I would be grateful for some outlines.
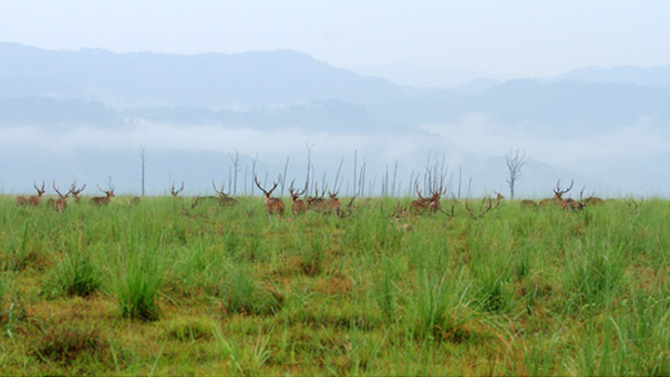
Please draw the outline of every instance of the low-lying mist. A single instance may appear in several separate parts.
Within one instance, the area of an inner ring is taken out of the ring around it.
[[[33,182],[56,180],[61,187],[75,180],[90,186],[85,194],[92,194],[97,183],[104,188],[110,180],[119,194],[141,194],[142,150],[145,154],[145,188],[148,195],[165,195],[173,182],[185,182],[185,192],[192,195],[212,193],[212,179],[237,195],[258,194],[252,184],[254,165],[260,180],[269,184],[286,170],[284,195],[293,179],[298,187],[305,183],[309,154],[312,168],[310,181],[327,182],[330,190],[339,190],[340,195],[412,195],[416,178],[423,187],[427,169],[444,175],[451,194],[478,196],[495,191],[508,195],[504,154],[517,149],[526,154],[528,163],[524,167],[516,188],[518,197],[548,197],[559,178],[566,184],[575,179],[574,197],[586,185],[585,193],[608,197],[628,195],[645,196],[670,194],[670,180],[663,167],[670,156],[670,138],[667,132],[643,120],[629,126],[588,137],[572,134],[549,138],[532,129],[502,125],[483,114],[468,114],[455,123],[427,124],[407,133],[373,134],[322,132],[297,128],[263,130],[225,126],[184,126],[146,122],[140,122],[113,129],[83,126],[53,127],[41,125],[0,128],[0,174],[2,192],[12,194],[33,192]],[[234,169],[236,155],[238,160],[236,179]]]

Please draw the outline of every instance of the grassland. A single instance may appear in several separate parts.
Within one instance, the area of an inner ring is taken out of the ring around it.
[[[569,213],[557,208],[521,208],[519,202],[508,201],[476,221],[458,204],[452,220],[442,214],[390,221],[395,200],[372,201],[345,219],[313,213],[301,217],[269,218],[258,198],[242,198],[236,207],[199,206],[189,211],[190,199],[148,198],[133,206],[127,198],[115,198],[107,208],[72,204],[61,214],[48,207],[17,207],[9,197],[0,197],[0,374],[131,375],[357,375],[670,375],[670,287],[668,283],[670,246],[670,202],[650,199],[636,209],[619,200]]]

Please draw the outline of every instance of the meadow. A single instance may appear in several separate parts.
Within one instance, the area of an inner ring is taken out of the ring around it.
[[[343,218],[311,212],[301,216],[269,217],[260,198],[240,198],[237,206],[200,205],[190,210],[191,198],[148,197],[133,205],[128,197],[115,197],[107,207],[90,206],[87,198],[59,213],[42,203],[39,207],[17,206],[9,196],[0,197],[0,375],[17,375],[596,375],[670,375],[670,287],[669,282],[670,202],[652,198],[637,206],[620,199],[577,211],[564,211],[559,207],[523,208],[518,201],[502,201],[499,206],[475,220],[459,202],[454,205],[452,218],[440,213],[393,220],[394,199],[357,199],[351,214]]]

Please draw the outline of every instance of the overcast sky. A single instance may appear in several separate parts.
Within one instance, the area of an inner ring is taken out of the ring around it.
[[[627,1],[623,0],[517,0],[503,1],[463,0],[457,1],[435,0],[410,1],[396,0],[374,1],[343,0],[227,1],[218,0],[158,1],[115,0],[103,1],[77,0],[9,0],[0,4],[0,41],[15,42],[47,49],[76,50],[85,47],[96,47],[118,52],[145,51],[190,54],[209,52],[237,53],[252,50],[292,49],[304,52],[335,66],[349,68],[405,63],[427,67],[443,67],[463,69],[501,78],[520,77],[547,77],[580,67],[598,65],[608,67],[622,65],[652,66],[670,64],[670,0]]]

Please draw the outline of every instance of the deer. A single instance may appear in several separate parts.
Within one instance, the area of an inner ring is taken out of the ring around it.
[[[46,192],[45,188],[45,184],[43,180],[42,185],[39,189],[34,181],[34,187],[37,191],[37,195],[30,196],[28,199],[28,203],[32,206],[36,206],[40,204],[42,199],[43,194]]]
[[[71,186],[70,191],[71,194],[74,199],[76,205],[80,203],[80,199],[79,194],[86,188],[86,184],[84,184],[81,188],[77,188],[76,179]]]
[[[268,215],[278,214],[283,218],[284,210],[284,204],[282,200],[278,198],[271,197],[272,192],[276,189],[281,180],[281,176],[279,176],[279,180],[275,183],[270,191],[266,191],[259,183],[256,174],[254,177],[254,181],[257,187],[264,193],[265,197],[265,206],[268,212]]]
[[[431,196],[427,198],[423,197],[420,192],[418,182],[416,185],[416,192],[419,197],[420,198],[410,203],[409,208],[409,212],[414,215],[415,215],[429,211],[435,213],[441,211],[441,207],[440,200],[442,195],[446,193],[446,188],[442,188],[442,184],[438,187],[436,187],[430,190]]]
[[[220,190],[218,190],[214,181],[213,179],[212,184],[215,191],[218,195],[218,200],[220,205],[226,207],[224,206],[234,205],[238,203],[239,202],[235,199],[230,197],[229,194],[224,192],[225,185],[223,182]]]
[[[172,184],[171,193],[172,197],[177,198],[180,192],[182,192],[184,189],[184,182],[182,181],[180,189],[176,189],[176,184],[174,183]]]
[[[562,196],[571,190],[575,181],[573,180],[568,188],[564,190],[560,188],[560,180],[559,178],[555,189],[553,189],[554,195],[552,198],[547,198],[540,200],[539,205],[543,206],[548,204],[561,205],[563,204],[563,200]]]
[[[559,205],[565,210],[580,210],[585,206],[582,202],[571,198],[563,199],[562,196],[571,190],[574,184],[574,180],[572,180],[570,186],[566,189],[560,189],[560,180],[559,178],[556,188],[553,190],[555,195],[551,200],[554,205]]]
[[[342,216],[342,208],[340,200],[337,198],[338,192],[332,193],[328,190],[329,199],[326,200],[326,206],[332,210],[337,216]]]
[[[527,199],[523,200],[520,202],[521,207],[525,207],[527,208],[529,207],[536,208],[538,205],[535,201]]]
[[[112,197],[114,197],[114,187],[110,185],[109,190],[103,190],[98,184],[98,189],[105,194],[105,196],[99,197],[95,197],[91,198],[90,203],[93,205],[97,206],[101,206],[102,205],[107,206],[111,200]]]
[[[64,194],[62,194],[56,186],[55,183],[55,179],[52,183],[52,185],[54,190],[58,195],[59,197],[60,198],[54,201],[52,199],[52,205],[56,210],[57,212],[61,212],[65,210],[67,206],[67,198],[71,193],[72,195],[72,190],[70,190]]]
[[[590,197],[581,200],[584,205],[592,205],[590,206],[604,204],[605,202],[604,200],[598,197],[595,197],[595,190]],[[581,198],[581,193],[580,196]]]
[[[292,213],[296,216],[305,213],[307,208],[305,201],[299,198],[299,196],[303,195],[307,188],[307,184],[302,191],[298,191],[293,188],[294,181],[292,181],[290,185],[289,192],[291,197],[292,207]]]
[[[307,205],[307,209],[314,210],[318,212],[323,212],[328,208],[326,201],[323,197],[324,197],[327,190],[325,186],[320,196],[319,197],[319,192],[318,187],[315,183],[315,195],[306,198],[305,200]]]
[[[28,204],[28,200],[23,196],[18,196],[14,198],[15,205],[16,204],[20,206],[24,206]]]

